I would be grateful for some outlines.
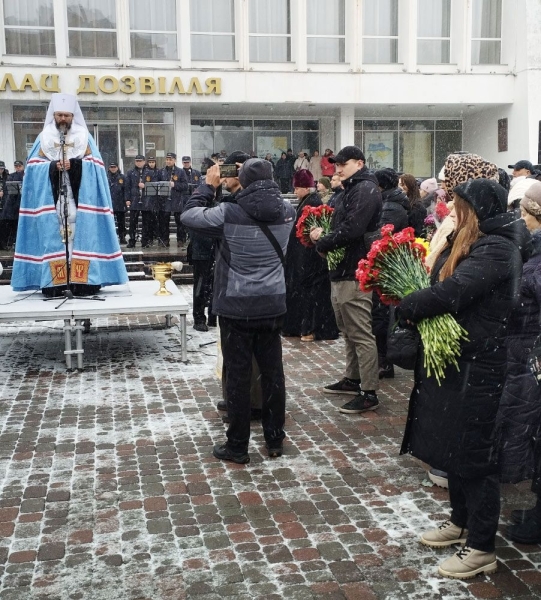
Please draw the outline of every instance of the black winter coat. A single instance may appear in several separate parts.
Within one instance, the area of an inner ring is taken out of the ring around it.
[[[18,172],[16,171],[10,174],[6,174],[5,179],[2,183],[4,193],[2,205],[3,207],[0,213],[0,220],[8,220],[17,221],[19,217],[19,213],[21,198],[21,193],[8,194],[8,189],[7,182],[16,182],[23,183],[24,172]]]
[[[318,254],[314,248],[305,247],[296,236],[296,224],[306,206],[319,207],[322,203],[318,194],[314,192],[307,195],[299,204],[296,209],[296,222],[290,233],[287,249],[285,273],[287,313],[284,320],[283,330],[286,335],[299,336],[313,333],[317,339],[337,339],[339,333],[331,303],[331,291],[327,261]]]
[[[423,233],[425,228],[424,221],[428,214],[427,210],[423,204],[420,202],[416,204],[409,210],[408,221],[409,226],[413,228],[415,233],[415,237],[421,237]]]
[[[125,184],[125,176],[119,170],[115,173],[108,171],[107,175],[110,191],[113,210],[115,212],[126,212],[125,196],[125,192],[124,188]]]
[[[432,286],[406,296],[400,304],[401,318],[415,322],[449,312],[468,333],[469,341],[461,343],[461,354],[458,360],[459,371],[453,366],[448,367],[440,386],[433,376],[427,378],[421,351],[415,370],[415,383],[410,399],[407,423],[401,453],[408,452],[435,468],[469,478],[488,475],[497,471],[496,417],[505,379],[506,348],[505,344],[509,314],[518,299],[524,249],[529,245],[529,235],[523,222],[510,213],[502,213],[481,222],[480,229],[485,235],[472,245],[468,256],[459,263],[453,275],[439,283],[438,275],[449,254],[449,249],[443,252],[437,261],[432,274]]]
[[[337,198],[331,222],[331,233],[320,238],[316,245],[317,252],[325,253],[340,248],[345,248],[345,256],[335,270],[330,271],[331,281],[354,280],[359,260],[366,257],[368,249],[365,244],[364,239],[365,233],[376,231],[382,209],[381,196],[376,177],[364,167],[342,183],[345,191]]]
[[[292,163],[288,158],[284,159],[280,158],[276,163],[275,167],[274,174],[277,179],[291,179],[294,172]]]
[[[534,466],[534,439],[541,422],[541,388],[535,380],[527,365],[528,356],[540,331],[541,295],[541,230],[532,235],[533,247],[532,257],[524,265],[520,291],[520,301],[511,314],[509,321],[507,348],[507,374],[498,415],[498,422],[500,441],[500,480],[505,483],[517,483],[531,478],[534,470],[541,472],[541,464]]]
[[[160,171],[159,178],[160,181],[167,181],[174,184],[173,185],[170,196],[166,199],[164,208],[165,212],[175,212],[182,213],[185,202],[186,196],[188,192],[188,181],[184,170],[176,166],[172,167],[165,167]]]

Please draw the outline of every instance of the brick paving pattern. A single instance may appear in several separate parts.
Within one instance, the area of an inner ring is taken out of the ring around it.
[[[305,599],[354,600],[393,599],[541,598],[541,548],[515,545],[498,535],[499,573],[462,583],[437,577],[436,567],[452,550],[433,551],[417,543],[417,534],[448,516],[447,491],[427,485],[424,471],[415,459],[398,455],[411,383],[410,373],[399,371],[396,378],[382,383],[379,411],[358,416],[341,415],[336,408],[348,398],[322,395],[321,386],[340,377],[343,364],[342,341],[307,343],[289,337],[283,341],[288,393],[287,442],[283,458],[267,459],[259,423],[253,425],[249,467],[222,463],[211,456],[212,445],[223,441],[225,428],[215,407],[222,394],[215,370],[216,344],[199,346],[215,339],[216,330],[201,334],[189,329],[189,365],[180,364],[180,333],[177,327],[164,329],[160,321],[143,316],[97,320],[85,340],[85,372],[67,373],[63,364],[61,323],[20,323],[2,326],[0,361],[3,374],[0,401],[0,599],[117,600]],[[512,509],[532,504],[528,483],[503,488],[502,530]],[[191,288],[182,288],[188,298]]]

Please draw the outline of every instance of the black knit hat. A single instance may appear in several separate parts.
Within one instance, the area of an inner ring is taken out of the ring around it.
[[[384,169],[377,170],[374,174],[378,182],[379,187],[380,187],[385,191],[393,189],[397,187],[399,182],[399,177],[395,170],[391,168],[382,168]]]
[[[244,163],[251,158],[247,153],[240,151],[233,151],[230,155],[226,157],[223,164],[229,164]]]
[[[471,179],[455,187],[452,191],[472,206],[480,222],[497,215],[506,212],[507,208],[508,193],[500,184],[495,181],[490,179],[479,178],[477,179]]]
[[[244,162],[239,171],[238,178],[243,189],[247,188],[250,184],[260,180],[272,180],[273,170],[270,162],[259,158],[251,158]]]

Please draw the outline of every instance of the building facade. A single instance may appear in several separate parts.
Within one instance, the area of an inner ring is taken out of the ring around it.
[[[118,160],[125,170],[131,167],[136,153],[154,154],[160,162],[168,151],[191,155],[195,166],[212,152],[239,150],[277,157],[287,148],[310,153],[355,143],[363,148],[371,166],[390,166],[423,177],[437,174],[447,153],[460,149],[476,152],[504,167],[523,158],[539,163],[541,127],[541,1],[533,0],[154,0],[1,0],[0,73],[0,160],[24,159],[41,128],[52,91],[77,94],[88,124],[106,161]]]

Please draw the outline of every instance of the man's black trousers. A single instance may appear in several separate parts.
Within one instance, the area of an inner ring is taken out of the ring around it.
[[[220,316],[219,320],[223,360],[226,371],[226,393],[228,414],[230,423],[227,433],[227,446],[234,451],[246,451],[249,443],[251,410],[250,405],[250,394],[252,363],[252,355],[257,362],[261,375],[262,399],[262,423],[265,440],[271,446],[278,446],[286,436],[283,429],[285,420],[285,382],[282,359],[282,351],[280,334],[283,318],[248,320],[231,319]]]

